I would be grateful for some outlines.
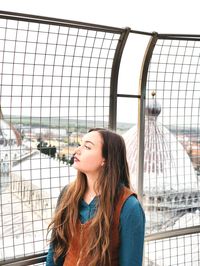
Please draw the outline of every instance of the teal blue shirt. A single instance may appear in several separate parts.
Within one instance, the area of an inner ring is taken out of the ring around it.
[[[119,257],[120,261],[119,266],[142,266],[143,249],[144,241],[145,221],[145,217],[144,212],[138,200],[134,196],[130,196],[123,205],[120,216],[120,226],[119,230],[120,236],[120,248],[119,253],[120,251]],[[80,206],[79,214],[81,223],[85,223],[95,215],[98,198],[96,197],[88,204],[83,200],[81,201]],[[53,262],[53,250],[52,246],[50,246],[47,257],[46,266],[55,266]],[[63,261],[61,259],[56,266],[61,266],[63,265]]]

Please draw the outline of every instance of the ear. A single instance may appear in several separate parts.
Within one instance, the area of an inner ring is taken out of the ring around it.
[[[105,163],[105,160],[104,158],[101,164],[102,167]]]

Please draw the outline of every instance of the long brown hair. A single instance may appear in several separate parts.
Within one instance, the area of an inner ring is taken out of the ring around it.
[[[96,190],[101,192],[99,197],[98,208],[95,216],[90,224],[90,235],[88,236],[87,247],[87,252],[86,256],[91,254],[89,266],[103,265],[107,266],[110,261],[109,244],[110,246],[110,230],[112,222],[112,217],[116,199],[117,199],[121,186],[123,185],[130,188],[130,181],[128,165],[126,155],[126,147],[123,138],[115,132],[105,129],[95,128],[88,131],[98,131],[102,138],[103,143],[102,146],[102,155],[105,161],[102,171],[95,185]],[[79,219],[79,204],[82,197],[83,197],[87,187],[87,182],[86,175],[78,170],[76,181],[71,184],[68,187],[66,191],[63,195],[58,205],[54,216],[48,228],[52,233],[51,241],[54,249],[54,261],[56,262],[59,257],[66,255],[69,245],[69,239],[74,235],[78,219]]]

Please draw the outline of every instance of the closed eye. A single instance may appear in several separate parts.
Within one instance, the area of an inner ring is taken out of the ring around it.
[[[90,146],[84,145],[86,149],[90,150],[92,148],[88,147]]]

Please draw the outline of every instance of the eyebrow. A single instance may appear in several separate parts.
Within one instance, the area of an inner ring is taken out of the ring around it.
[[[82,142],[87,143],[89,143],[93,145],[95,144],[91,141],[87,140]]]

